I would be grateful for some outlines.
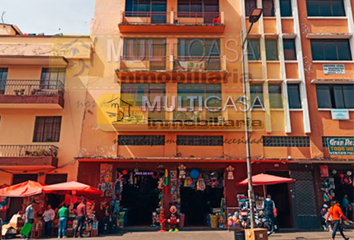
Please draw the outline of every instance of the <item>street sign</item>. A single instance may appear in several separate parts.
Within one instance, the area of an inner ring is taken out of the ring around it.
[[[324,74],[345,74],[345,68],[344,64],[323,64],[323,68]]]
[[[331,115],[333,120],[347,120],[351,119],[349,117],[349,111],[347,110],[332,109],[331,111]]]
[[[327,138],[328,148],[331,155],[354,155],[354,138]]]

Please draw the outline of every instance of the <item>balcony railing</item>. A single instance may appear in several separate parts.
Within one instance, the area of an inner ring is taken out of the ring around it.
[[[0,95],[6,95],[29,96],[47,96],[62,95],[64,91],[64,85],[62,81],[58,80],[0,80]]]
[[[53,145],[0,145],[0,157],[52,157],[56,158],[58,153],[58,147],[57,147]]]
[[[179,57],[174,57],[173,66],[173,70],[176,71],[199,72],[202,71],[221,71],[226,69],[224,61],[224,57],[220,56],[177,56]]]
[[[126,12],[122,12],[122,17],[121,24],[142,24],[144,25],[149,24],[157,24],[180,25],[212,25],[219,26],[224,24],[224,12],[146,12],[128,11]]]
[[[120,70],[123,71],[166,71],[169,64],[167,60],[168,60],[166,56],[121,56],[120,66]]]

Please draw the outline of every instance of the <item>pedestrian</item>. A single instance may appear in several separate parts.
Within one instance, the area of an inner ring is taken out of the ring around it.
[[[348,199],[348,194],[344,194],[342,201],[342,209],[345,216],[346,217],[348,218],[349,211],[350,205],[350,203]]]
[[[47,205],[47,210],[45,210],[42,216],[43,216],[44,224],[44,237],[48,237],[49,238],[51,237],[51,233],[52,221],[54,220],[55,216],[55,212],[52,208],[50,204]]]
[[[328,230],[328,225],[326,221],[326,220],[328,213],[328,205],[324,204],[322,209],[321,210],[320,215],[321,213],[321,225],[324,230]]]
[[[66,238],[66,232],[65,234],[67,224],[67,220],[69,215],[69,212],[68,207],[63,204],[61,208],[60,208],[58,212],[59,220],[58,237],[59,238],[64,237],[62,238]]]
[[[263,202],[263,204],[262,208],[266,219],[269,220],[269,219],[271,220],[273,225],[274,225],[274,230],[277,230],[277,225],[275,225],[275,221],[274,210],[276,209],[275,204],[275,202],[271,199],[271,195],[268,194]]]
[[[34,222],[35,213],[35,209],[34,209],[37,203],[36,204],[35,199],[32,198],[30,201],[30,202],[25,211],[25,223],[33,224],[32,225],[32,227],[27,230],[29,230],[28,233],[24,234],[25,239],[29,239],[31,236],[31,230],[33,226]]]
[[[343,214],[342,209],[341,211],[340,204],[336,201],[334,201],[332,206],[329,210],[326,219],[326,221],[327,223],[330,216],[332,219],[332,226],[333,230],[332,235],[332,240],[334,240],[336,235],[336,232],[339,230],[340,233],[343,238],[343,239],[348,240],[349,238],[344,235],[342,225],[341,227],[340,222],[341,218],[345,221],[352,223],[352,222],[347,219]]]
[[[77,206],[77,219],[78,223],[77,224],[77,228],[75,230],[74,238],[76,237],[78,230],[79,232],[79,237],[84,237],[82,236],[83,230],[83,226],[84,228],[85,221],[87,217],[86,206],[86,199],[83,199],[81,203]]]

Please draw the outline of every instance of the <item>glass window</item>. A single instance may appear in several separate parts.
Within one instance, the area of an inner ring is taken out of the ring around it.
[[[204,12],[219,12],[219,1],[217,0],[204,0]]]
[[[247,42],[248,42],[247,46],[248,52],[248,60],[259,60],[261,59],[260,52],[260,44],[259,39],[248,39]]]
[[[61,116],[57,117],[36,117],[34,133],[33,142],[59,142],[61,126]]]
[[[292,15],[292,11],[291,0],[280,0],[280,12],[282,17],[291,17]]]
[[[283,106],[282,102],[282,98],[281,85],[279,84],[269,84],[269,95],[270,107],[271,109],[278,108],[282,108]]]
[[[269,60],[278,60],[278,56],[277,39],[267,39],[265,40],[266,52],[266,59]]]
[[[58,86],[58,81],[60,81],[63,85],[65,82],[66,69],[64,68],[44,68],[42,69],[41,80],[41,87],[45,89],[57,89],[59,85]]]
[[[346,60],[352,60],[349,41],[348,39],[315,39],[316,40],[311,40],[311,42],[312,56],[313,60],[327,60],[331,61]]]
[[[300,95],[300,89],[299,84],[288,84],[287,89],[288,87],[288,96],[289,108],[292,109],[301,109],[302,107]]]
[[[190,10],[190,4],[189,6],[190,1],[188,0],[178,0],[178,12],[189,12]]]
[[[8,70],[7,68],[0,68],[0,94],[4,94],[7,80],[7,76]]]
[[[318,84],[317,86],[316,84],[317,95],[317,99],[319,108],[331,108],[346,109],[350,109],[354,108],[354,85],[352,84]]]
[[[250,89],[251,101],[251,105],[253,104],[256,97],[258,96],[262,103],[263,106],[263,85],[261,84],[250,84]],[[261,108],[259,107],[258,107],[256,108]]]
[[[251,12],[253,9],[257,8],[257,0],[245,0],[245,10],[246,16],[250,16]]]
[[[274,5],[274,1],[272,0],[264,0],[262,1],[263,7],[263,16],[266,17],[273,17],[275,16]]]
[[[296,53],[295,40],[293,39],[283,39],[284,54],[285,60],[296,60],[297,58]]]
[[[165,145],[165,136],[163,135],[119,135],[118,138],[118,145],[122,145],[129,146],[129,145],[134,146],[161,146]]]
[[[343,0],[307,0],[307,8],[308,16],[345,16],[345,13]]]

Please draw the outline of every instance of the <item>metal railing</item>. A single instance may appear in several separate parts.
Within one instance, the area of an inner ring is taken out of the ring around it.
[[[195,72],[202,71],[219,71],[224,70],[222,66],[223,57],[221,56],[176,56],[178,57],[174,57],[173,66],[173,70],[176,71],[197,71]]]
[[[0,80],[0,95],[7,95],[30,96],[51,96],[56,95],[63,94],[64,90],[64,83],[60,80],[11,80]]]
[[[175,11],[174,16],[176,16],[174,20],[174,24],[202,24],[219,25],[223,24],[222,13],[220,12],[176,12]]]
[[[120,63],[120,70],[125,71],[151,71],[149,70],[158,71],[165,71],[167,70],[168,62],[168,57],[164,56],[121,56]]]
[[[145,24],[154,24],[163,23],[165,24],[170,22],[170,17],[169,19],[170,14],[167,12],[145,12],[131,11],[127,11],[122,13],[122,23],[125,24],[136,24],[140,23]]]
[[[46,156],[55,157],[56,159],[58,152],[58,147],[57,147],[53,145],[0,145],[0,157],[27,157]]]

